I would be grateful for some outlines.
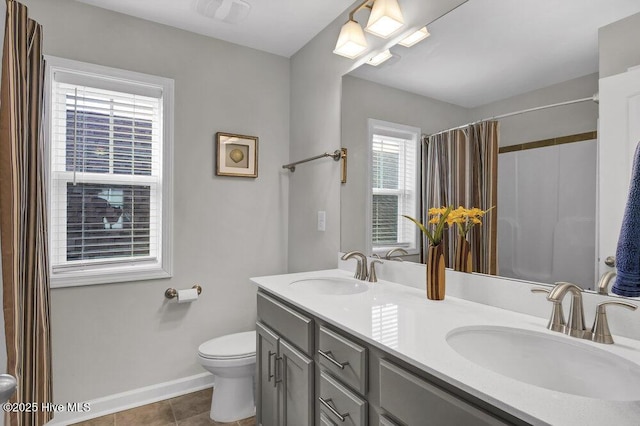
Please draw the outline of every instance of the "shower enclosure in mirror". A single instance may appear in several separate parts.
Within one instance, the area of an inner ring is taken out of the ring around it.
[[[551,1],[471,0],[428,25],[430,37],[409,49],[394,45],[392,59],[377,67],[363,65],[342,78],[342,145],[350,150],[352,171],[350,182],[341,189],[341,249],[345,251],[357,249],[384,255],[374,249],[372,208],[381,208],[374,194],[374,144],[370,130],[370,119],[412,127],[427,135],[484,119],[574,100],[581,102],[509,116],[500,119],[497,198],[497,273],[502,276],[550,284],[556,281],[573,281],[585,288],[594,288],[598,275],[596,268],[596,181],[598,105],[590,99],[599,91],[598,29],[640,12],[640,3],[624,0],[585,2],[574,0],[559,3]],[[391,203],[382,211],[386,216],[403,214]],[[413,250],[404,260],[419,260]],[[402,226],[399,218],[394,232],[400,231]]]

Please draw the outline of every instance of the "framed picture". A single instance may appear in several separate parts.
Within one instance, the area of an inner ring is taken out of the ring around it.
[[[216,175],[223,176],[250,177],[255,179],[258,175],[258,137],[226,133],[222,132],[216,132]]]

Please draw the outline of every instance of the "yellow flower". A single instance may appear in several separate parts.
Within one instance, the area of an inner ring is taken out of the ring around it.
[[[456,225],[461,236],[465,237],[469,230],[476,224],[482,224],[482,218],[492,207],[484,211],[476,207],[468,209],[462,206],[455,209],[451,207],[436,207],[428,209],[428,218],[426,226],[410,216],[402,215],[414,222],[427,237],[432,245],[437,245],[441,242],[444,229],[446,225],[450,227]],[[428,229],[429,225],[436,225],[432,231]]]
[[[443,207],[439,208],[430,208],[428,211],[429,218],[426,225],[436,225],[432,232],[426,226],[410,216],[402,215],[416,224],[429,240],[432,245],[437,245],[441,242],[445,224],[448,223],[447,219],[453,209],[450,207]]]
[[[442,215],[446,212],[447,208],[443,207],[439,208],[430,208],[428,212],[428,215],[431,216],[438,216]]]
[[[476,207],[468,209],[460,206],[451,212],[448,221],[450,225],[454,223],[458,225],[458,231],[461,236],[465,236],[472,227],[477,224],[483,224],[481,219],[490,209],[484,211]]]

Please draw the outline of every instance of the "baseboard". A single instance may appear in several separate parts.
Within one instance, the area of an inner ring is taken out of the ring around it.
[[[213,376],[209,372],[200,374],[176,380],[162,383],[87,401],[90,411],[82,412],[62,412],[56,413],[54,417],[46,426],[61,426],[79,422],[152,403],[197,391],[213,386]]]

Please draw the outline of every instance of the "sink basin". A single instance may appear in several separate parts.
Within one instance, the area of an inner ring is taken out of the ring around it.
[[[502,327],[477,326],[457,328],[447,335],[447,343],[464,358],[492,371],[529,384],[556,391],[585,397],[616,401],[640,401],[640,366],[619,356],[583,343],[579,340],[560,335],[556,336],[521,329]]]
[[[360,280],[334,277],[327,277],[325,278],[313,278],[300,280],[290,283],[290,287],[303,292],[311,294],[326,295],[347,295],[361,293],[367,291],[368,287],[366,283]]]
[[[5,403],[12,396],[15,391],[17,384],[16,379],[12,375],[6,374],[0,374],[0,403]]]

